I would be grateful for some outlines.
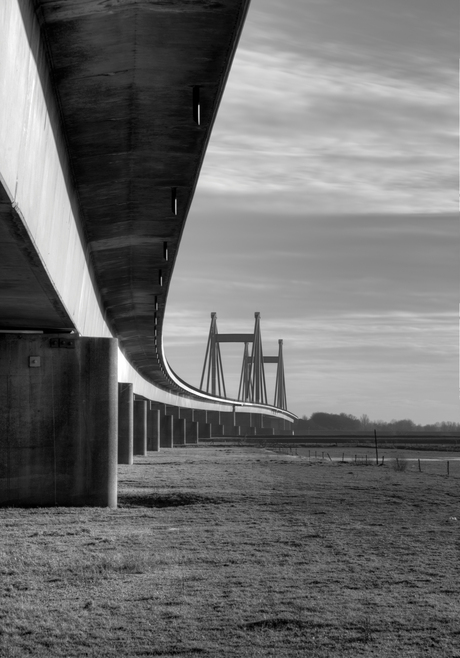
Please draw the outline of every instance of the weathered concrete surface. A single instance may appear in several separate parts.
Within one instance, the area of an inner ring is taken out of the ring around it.
[[[186,441],[186,423],[187,421],[183,418],[179,418],[175,417],[174,420],[174,438],[173,436],[174,446],[185,445]]]
[[[173,448],[174,442],[173,443],[174,431],[174,417],[170,415],[162,415],[160,421],[161,428],[160,445],[163,448]]]
[[[134,411],[133,415],[134,419],[134,427],[133,434],[134,432],[133,445],[133,454],[136,455],[145,456],[147,452],[147,401],[135,399],[134,402]]]
[[[148,403],[147,418],[147,450],[157,452],[160,450],[160,438],[161,434],[160,421],[160,411],[152,406],[152,403]]]
[[[126,383],[118,383],[118,464],[122,464],[133,465],[133,388],[132,384]]]
[[[198,433],[199,438],[211,438],[212,434],[212,425],[209,423],[203,422],[199,422],[199,426]]]
[[[199,441],[198,430],[199,432],[199,424],[197,421],[187,420],[186,423],[186,444],[197,444]]]
[[[116,506],[117,492],[116,480],[117,466],[117,345],[115,339],[97,338],[65,338],[66,344],[60,344],[63,335],[31,335],[1,334],[0,339],[0,480],[0,504],[31,505]]]

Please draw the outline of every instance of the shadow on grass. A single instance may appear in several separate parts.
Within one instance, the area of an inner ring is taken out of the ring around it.
[[[264,630],[287,631],[299,630],[307,628],[307,624],[298,619],[283,617],[274,617],[276,618],[263,619],[250,622],[243,625],[246,630]]]
[[[221,504],[229,501],[221,497],[209,496],[191,493],[161,493],[139,494],[119,494],[118,499],[118,507],[122,508],[131,507],[145,507],[154,508],[175,507],[202,504]]]

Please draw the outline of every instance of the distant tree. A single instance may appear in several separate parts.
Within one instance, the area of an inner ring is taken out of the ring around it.
[[[393,431],[398,432],[396,433],[403,432],[414,431],[415,427],[415,423],[409,419],[404,419],[402,420],[392,420],[391,423]]]
[[[324,429],[333,430],[355,431],[360,429],[361,427],[360,421],[354,416],[343,413],[339,414],[331,414],[324,412],[314,412],[310,418],[310,422]]]
[[[371,424],[371,422],[368,415],[366,414],[362,414],[359,419],[361,424],[361,427],[363,430],[368,428]]]
[[[398,434],[417,431],[429,433],[452,432],[460,432],[460,423],[456,423],[451,421],[446,421],[423,425],[414,423],[411,419],[393,419],[389,422],[382,420],[371,420],[367,414],[362,414],[359,419],[352,415],[343,413],[337,414],[333,414],[325,412],[314,412],[309,419],[305,414],[297,422],[301,428],[312,430],[318,430],[349,431],[368,430],[372,427],[381,432],[386,432],[392,434]]]

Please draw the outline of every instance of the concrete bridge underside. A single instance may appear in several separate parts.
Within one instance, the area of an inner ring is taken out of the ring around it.
[[[153,401],[160,415],[191,423],[178,409],[223,413],[258,414],[279,423],[291,423],[295,416],[275,408],[246,405],[205,395],[184,383],[172,372],[163,353],[162,332],[166,300],[180,240],[212,128],[250,0],[3,0],[0,8],[0,330],[4,333],[0,361],[32,355],[12,347],[17,340],[41,340],[33,343],[36,356],[49,348],[51,338],[70,334],[75,340],[75,380],[83,382],[86,359],[92,364],[88,339],[118,341],[119,353],[115,361],[110,347],[108,377],[130,385],[138,400]],[[12,442],[11,372],[4,366],[5,377],[0,387],[4,434]],[[38,368],[42,381],[29,362],[27,376],[34,375],[38,389],[57,371]],[[64,351],[52,351],[55,368]],[[21,416],[21,405],[15,400],[15,415]],[[113,414],[113,399],[106,410]]]

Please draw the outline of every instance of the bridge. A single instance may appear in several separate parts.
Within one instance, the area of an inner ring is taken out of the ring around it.
[[[116,505],[116,463],[133,463],[133,455],[198,440],[204,436],[280,431],[289,433],[296,416],[278,406],[231,399],[191,387],[173,372],[163,351],[163,320],[174,265],[209,138],[248,9],[250,0],[1,0],[0,15],[0,504],[69,505]]]

